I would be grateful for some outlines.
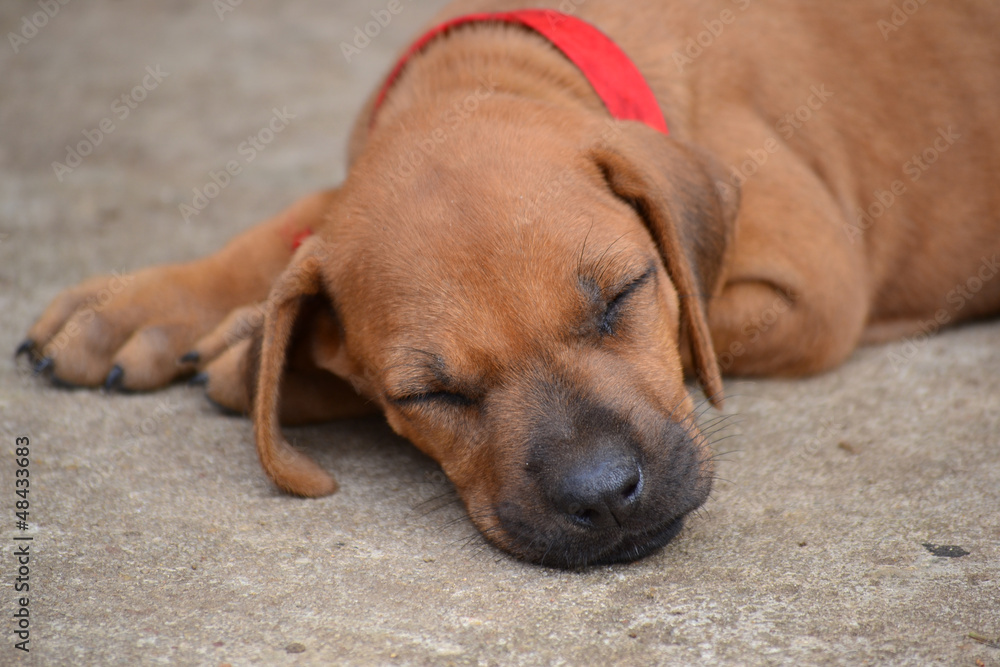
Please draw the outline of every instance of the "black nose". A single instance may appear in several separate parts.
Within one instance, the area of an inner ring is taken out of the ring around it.
[[[586,528],[601,529],[621,525],[631,514],[637,505],[642,493],[643,477],[641,466],[633,455],[619,450],[612,450],[596,453],[566,469],[555,484],[550,496],[557,509],[577,524]]]

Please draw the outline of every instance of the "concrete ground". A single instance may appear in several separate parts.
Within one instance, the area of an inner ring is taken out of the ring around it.
[[[827,664],[998,665],[1000,650],[967,636],[1000,637],[1000,323],[964,327],[926,341],[863,350],[836,372],[805,381],[731,382],[720,476],[712,498],[672,545],[642,562],[571,573],[526,566],[482,544],[436,467],[375,419],[291,430],[293,439],[339,476],[341,492],[312,502],[280,495],[259,470],[247,421],[218,414],[195,388],[180,386],[144,396],[54,389],[8,361],[0,363],[0,507],[4,507],[0,597],[0,665],[192,665],[448,664],[467,665]],[[341,179],[347,124],[395,52],[440,3],[403,3],[404,11],[347,64],[340,48],[384,1],[69,2],[34,33],[23,24],[45,3],[16,0],[0,12],[0,242],[0,350],[11,354],[35,316],[58,291],[90,275],[195,257],[295,198]],[[15,535],[30,536],[30,654],[15,650]],[[15,530],[14,440],[30,437],[30,531]],[[232,159],[242,171],[188,224],[177,209]],[[295,116],[251,161],[239,144],[266,125],[277,107]],[[53,167],[87,132],[101,143],[59,179]],[[121,118],[122,94],[135,102]]]

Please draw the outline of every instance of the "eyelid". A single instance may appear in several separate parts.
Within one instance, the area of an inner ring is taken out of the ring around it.
[[[619,308],[637,291],[655,275],[655,265],[650,265],[644,273],[625,284],[607,304],[598,327],[599,332],[603,335],[613,335]]]
[[[431,390],[397,397],[389,397],[390,402],[400,405],[409,405],[425,403],[446,403],[452,405],[463,407],[469,407],[476,403],[475,399],[459,392],[442,390]]]
[[[655,272],[655,266],[651,265],[640,275],[631,280],[619,289],[609,302],[609,306],[616,301],[626,298],[641,287],[652,277]]]

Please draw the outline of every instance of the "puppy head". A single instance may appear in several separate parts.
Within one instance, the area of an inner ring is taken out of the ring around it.
[[[689,346],[695,371],[713,404],[721,402],[721,382],[705,319],[705,302],[717,289],[737,206],[717,196],[712,161],[693,149],[635,123],[596,126],[570,122],[555,126],[546,113],[533,117],[500,110],[457,126],[437,147],[434,132],[384,133],[354,165],[329,225],[304,247],[276,286],[266,320],[254,408],[256,436],[263,466],[281,488],[304,495],[322,495],[336,488],[328,474],[282,441],[276,422],[277,386],[298,303],[307,295],[326,294],[337,321],[314,352],[316,364],[348,380],[382,407],[392,428],[439,462],[460,494],[474,523],[492,543],[521,558],[562,568],[631,560],[656,550],[678,533],[685,515],[705,501],[711,487],[712,469],[708,448],[693,419],[694,404],[684,385],[681,346]]]

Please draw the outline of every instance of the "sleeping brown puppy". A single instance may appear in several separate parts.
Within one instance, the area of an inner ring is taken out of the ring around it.
[[[546,2],[459,2],[448,8],[368,103],[353,134],[348,178],[340,187],[303,200],[203,260],[145,270],[127,279],[100,276],[60,295],[35,324],[20,351],[34,354],[38,370],[63,383],[149,391],[198,370],[214,402],[253,415],[258,452],[268,476],[289,493],[318,497],[337,489],[331,476],[283,440],[278,423],[304,423],[383,410],[393,428],[439,462],[455,485],[474,523],[492,543],[523,559],[563,567],[637,559],[668,542],[709,494],[714,469],[683,376],[693,372],[714,404],[722,403],[720,373],[796,376],[823,371],[841,363],[860,343],[908,335],[1000,311],[997,255],[1000,251],[1000,76],[1000,6],[990,0],[940,3],[849,0],[833,3],[750,0],[635,1],[565,0]],[[530,6],[562,11],[496,16],[440,25],[468,13],[507,11]]]

